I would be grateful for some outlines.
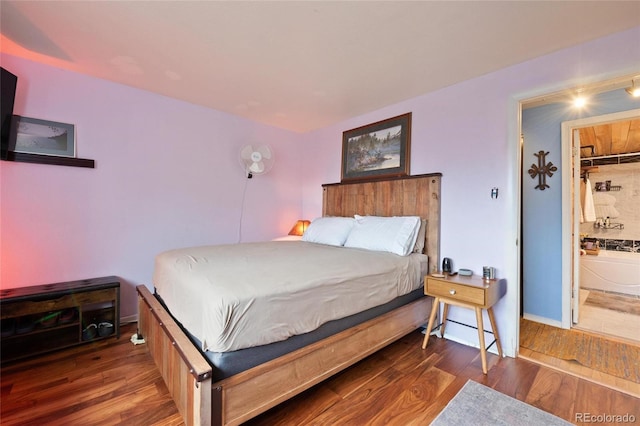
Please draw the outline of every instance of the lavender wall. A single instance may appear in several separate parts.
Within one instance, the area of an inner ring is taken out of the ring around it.
[[[340,181],[341,137],[343,131],[403,113],[412,112],[411,174],[442,172],[442,228],[441,255],[452,258],[455,269],[468,268],[480,274],[484,265],[496,266],[498,276],[507,279],[507,296],[496,305],[495,310],[505,352],[512,356],[517,350],[517,327],[520,301],[518,251],[520,208],[519,172],[520,154],[519,101],[577,85],[640,72],[640,26],[631,30],[548,55],[354,118],[304,136],[305,153],[318,161],[307,169],[303,192],[303,212],[306,217],[312,218],[320,214],[321,202],[317,189],[322,183]],[[450,338],[477,345],[477,333],[451,323],[446,330]],[[538,242],[545,245],[545,256],[561,257],[560,237],[547,236]],[[468,310],[452,308],[451,317],[468,324],[475,324],[474,314]],[[550,199],[546,210],[556,221],[561,213],[560,200]],[[490,199],[491,187],[499,187],[498,200]],[[550,239],[557,243],[549,245]]]
[[[242,232],[243,241],[265,240],[286,234],[301,212],[297,134],[262,125],[234,116],[120,85],[2,54],[2,66],[19,76],[15,113],[25,116],[76,124],[78,157],[95,159],[96,169],[7,162],[0,162],[0,281],[2,289],[116,274],[122,278],[122,313],[125,317],[137,314],[134,285],[150,284],[154,257],[161,250],[183,246],[237,242],[243,190],[247,184]],[[239,149],[247,143],[256,144],[268,143],[276,153],[276,166],[267,174],[247,181],[237,159]]]

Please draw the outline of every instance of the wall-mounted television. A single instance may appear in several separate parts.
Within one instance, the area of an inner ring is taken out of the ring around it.
[[[17,83],[17,76],[0,66],[1,71],[0,90],[0,117],[1,121],[0,136],[0,159],[5,160],[8,158],[8,153],[15,144],[16,131],[12,127],[12,121]]]

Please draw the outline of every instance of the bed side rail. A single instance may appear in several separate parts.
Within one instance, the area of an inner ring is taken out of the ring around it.
[[[206,425],[211,423],[211,383],[212,371],[211,367],[176,323],[152,294],[143,284],[136,288],[138,295],[138,306],[139,310],[138,327],[174,401],[187,425]]]

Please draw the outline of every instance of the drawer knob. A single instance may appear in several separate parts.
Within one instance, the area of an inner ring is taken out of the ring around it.
[[[448,292],[452,295],[455,295],[456,294],[456,290],[452,289]]]

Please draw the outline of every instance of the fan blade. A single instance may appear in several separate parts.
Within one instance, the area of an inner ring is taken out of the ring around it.
[[[242,159],[245,160],[251,160],[251,155],[254,151],[253,147],[250,145],[248,145],[243,148],[242,149],[240,154]]]
[[[249,168],[250,171],[254,173],[261,173],[265,170],[264,163],[261,161],[257,162],[254,162]]]
[[[261,146],[259,147],[258,147],[257,151],[260,152],[264,159],[271,159],[272,155],[270,148],[267,146]]]

